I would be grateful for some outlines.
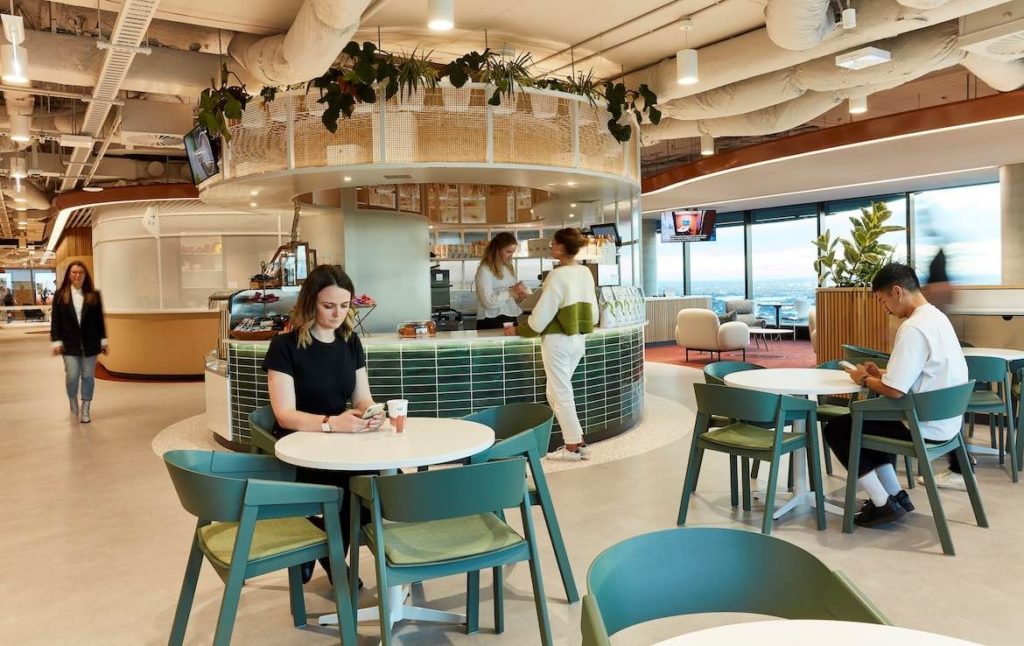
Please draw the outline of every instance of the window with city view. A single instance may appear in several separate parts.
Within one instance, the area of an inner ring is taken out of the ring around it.
[[[1001,240],[1000,189],[997,183],[920,192],[913,195],[915,263],[921,281],[927,280],[931,261],[940,248],[945,252],[948,277],[953,282],[978,285],[996,285],[1001,283]]]
[[[683,248],[686,243],[676,242],[664,242],[658,237],[656,243],[657,265],[657,272],[656,295],[684,295],[684,277]]]
[[[817,254],[813,241],[817,235],[816,213],[812,212],[816,216],[756,223],[752,227],[752,273],[753,277],[752,294],[755,300],[786,303],[792,307],[782,308],[782,317],[792,319],[806,319],[806,307],[814,304],[817,279],[813,266]],[[758,307],[758,315],[774,321],[775,307]]]
[[[724,313],[724,300],[745,298],[745,268],[744,227],[740,225],[728,226],[720,224],[716,230],[716,242],[707,242],[689,243],[691,282],[691,294],[712,296],[714,309],[720,313]]]

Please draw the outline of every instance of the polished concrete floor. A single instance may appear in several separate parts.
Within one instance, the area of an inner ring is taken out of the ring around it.
[[[202,384],[98,383],[91,426],[69,421],[63,390],[61,362],[47,354],[47,336],[26,334],[24,330],[0,330],[0,485],[3,519],[0,535],[0,644],[166,644],[194,520],[180,508],[161,461],[151,450],[151,440],[162,428],[204,410]],[[1024,484],[1014,485],[994,463],[983,461],[978,471],[991,528],[976,528],[965,493],[942,493],[959,556],[942,556],[922,489],[911,493],[920,510],[892,529],[841,534],[838,517],[830,517],[827,531],[816,532],[809,514],[790,515],[775,524],[774,535],[810,550],[832,567],[844,571],[896,625],[956,636],[985,644],[1018,644],[1024,642],[1024,616],[1019,612],[1024,566],[1017,552],[1024,540]],[[580,589],[584,591],[587,566],[602,549],[631,535],[674,526],[692,419],[679,419],[679,441],[623,460],[552,473],[549,480]],[[506,575],[507,632],[495,636],[489,614],[489,576],[484,575],[481,633],[466,637],[457,626],[404,623],[397,626],[397,642],[405,644],[535,644],[538,636],[527,567],[518,565]],[[274,574],[254,580],[244,590],[234,633],[235,644],[337,644],[337,631],[321,627],[292,628],[284,576]],[[690,524],[757,529],[761,516],[729,508],[725,458],[710,455],[691,511]],[[548,606],[557,644],[579,644],[579,604],[567,605],[549,547],[541,545]],[[189,626],[187,644],[209,644],[223,587],[215,574],[205,566]],[[617,644],[646,644],[699,627],[743,619],[738,617],[705,616],[661,621],[622,634]],[[648,391],[693,406],[690,384],[700,373],[685,368],[648,364]],[[435,608],[458,610],[464,602],[464,578],[454,577],[427,583],[413,594]],[[320,569],[305,591],[310,617],[331,611],[327,582]],[[364,556],[362,565],[367,587],[360,605],[372,605],[375,593],[369,560]],[[378,631],[373,623],[359,626],[361,644],[377,643]],[[834,492],[842,488],[842,478],[830,478],[825,487]]]

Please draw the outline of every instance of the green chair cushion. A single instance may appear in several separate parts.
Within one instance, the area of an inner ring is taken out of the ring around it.
[[[755,450],[770,450],[773,444],[775,431],[741,422],[737,422],[722,428],[708,431],[700,436],[701,440],[728,447]],[[804,436],[799,433],[784,432],[782,436],[783,440],[783,448],[788,443],[800,440]]]
[[[975,391],[971,393],[970,401],[968,407],[968,413],[972,407],[981,406],[1004,406],[1002,398],[995,392],[990,390],[982,390],[980,391]]]
[[[384,524],[385,543],[385,554],[390,564],[396,566],[408,566],[459,559],[498,550],[522,543],[524,539],[492,513],[433,521],[413,522],[393,522]],[[376,543],[373,524],[369,524],[363,527],[371,541]]]
[[[850,409],[846,406],[831,404],[822,404],[817,407],[817,415],[819,420],[828,420],[845,415],[850,414]]]
[[[326,533],[304,518],[284,518],[257,521],[248,560],[254,561],[310,546],[326,541]],[[226,568],[230,566],[239,523],[215,523],[198,529],[201,544],[205,551],[216,564]]]
[[[718,428],[727,426],[733,422],[732,419],[716,415],[712,415],[710,420],[709,427],[712,428]]]

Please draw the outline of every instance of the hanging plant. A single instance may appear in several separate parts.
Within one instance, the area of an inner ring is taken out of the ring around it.
[[[418,56],[415,48],[409,56],[399,58],[396,64],[396,78],[402,97],[407,99],[418,92],[420,88],[433,89],[437,87],[438,79],[438,70],[430,60],[431,51]]]
[[[462,88],[468,81],[481,82],[484,71],[496,55],[488,48],[481,52],[473,51],[460,57],[443,67],[440,75],[447,78],[454,88]]]
[[[493,56],[488,59],[481,75],[481,81],[490,85],[495,88],[487,103],[492,106],[500,106],[502,102],[502,96],[512,101],[516,88],[531,87],[535,85],[535,80],[530,74],[528,69],[532,63],[532,56],[528,53],[524,53],[513,59],[505,59]]]
[[[623,83],[613,83],[609,82],[605,84],[604,95],[607,101],[607,109],[611,115],[607,125],[609,130],[618,142],[626,142],[631,139],[633,119],[638,124],[642,124],[645,115],[650,123],[657,125],[660,121],[662,114],[656,107],[657,97],[645,83],[636,90],[627,89]]]
[[[200,96],[196,120],[201,125],[205,127],[211,136],[223,136],[225,142],[229,142],[231,138],[228,126],[228,119],[237,120],[241,118],[247,104],[252,97],[246,90],[244,83],[234,73],[229,71],[226,63],[222,63],[221,76],[219,88],[213,78],[211,79],[211,87],[203,91]],[[238,81],[239,85],[229,86],[229,81],[232,76]]]

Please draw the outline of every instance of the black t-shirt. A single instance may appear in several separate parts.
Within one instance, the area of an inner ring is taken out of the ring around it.
[[[314,338],[309,346],[299,349],[297,331],[273,337],[262,366],[265,371],[273,370],[290,375],[294,380],[296,403],[296,410],[317,415],[336,415],[345,411],[354,391],[356,383],[356,371],[366,366],[364,350],[358,337],[354,332],[347,341],[337,337],[333,343],[324,343]]]

